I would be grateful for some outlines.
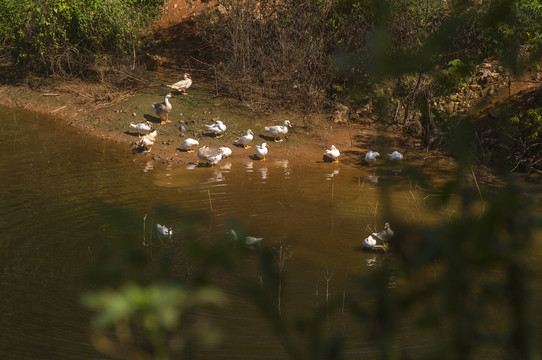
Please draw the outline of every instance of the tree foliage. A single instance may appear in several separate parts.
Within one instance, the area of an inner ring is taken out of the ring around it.
[[[3,54],[12,62],[37,72],[71,74],[79,74],[97,57],[102,55],[121,57],[134,54],[141,44],[142,31],[149,22],[159,14],[163,0],[86,0],[82,1],[72,0],[5,0],[0,3],[0,37],[3,41]]]

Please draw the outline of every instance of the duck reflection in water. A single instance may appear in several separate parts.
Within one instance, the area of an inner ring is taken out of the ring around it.
[[[326,176],[327,180],[331,180],[332,179],[337,175],[340,173],[339,169],[336,169],[331,172],[332,173],[326,174]]]
[[[226,163],[221,163],[220,165],[220,169],[223,170],[230,170],[232,166],[232,162],[224,162]]]
[[[365,257],[365,260],[368,267],[375,267],[378,265],[377,262],[377,256],[376,254],[372,254],[370,255]]]
[[[288,178],[291,174],[291,170],[288,166],[288,160],[286,159],[282,160],[278,160],[274,162],[277,165],[283,168],[283,170],[285,178]]]
[[[266,180],[268,177],[268,169],[267,167],[263,167],[258,170],[260,171],[262,180]]]
[[[225,181],[225,178],[222,172],[220,171],[214,171],[208,181],[210,183],[217,182],[221,182]]]
[[[245,163],[245,167],[247,172],[253,172],[253,161],[250,161]]]
[[[145,173],[150,171],[154,169],[154,161],[150,160],[144,164],[143,169],[142,169]]]

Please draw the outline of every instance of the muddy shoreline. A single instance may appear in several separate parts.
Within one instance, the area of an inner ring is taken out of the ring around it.
[[[284,112],[269,114],[263,114],[252,111],[246,104],[215,96],[202,84],[195,83],[189,90],[187,95],[176,94],[171,101],[173,108],[170,114],[171,123],[162,125],[152,110],[152,102],[162,102],[164,94],[171,90],[167,86],[171,74],[165,74],[152,85],[137,93],[131,92],[118,93],[107,101],[96,101],[107,97],[107,91],[98,84],[85,83],[79,80],[51,82],[37,87],[0,85],[0,106],[21,108],[51,116],[54,120],[75,128],[88,135],[125,145],[127,151],[132,152],[134,157],[140,157],[166,163],[183,163],[198,162],[196,154],[177,150],[178,145],[188,136],[199,140],[201,146],[206,145],[210,147],[229,146],[233,151],[232,158],[252,158],[256,145],[266,141],[269,145],[269,158],[293,159],[306,162],[322,162],[323,152],[333,144],[341,151],[341,164],[357,167],[367,166],[362,160],[366,151],[376,149],[382,153],[400,150],[412,161],[423,161],[425,157],[445,155],[440,153],[427,154],[417,139],[408,139],[392,129],[377,130],[377,125],[369,121],[364,123],[334,124],[328,114],[308,115]],[[157,141],[149,153],[137,152],[138,135],[129,127],[129,123],[137,123],[149,120],[158,134]],[[284,119],[291,120],[293,127],[281,143],[274,143],[269,135],[263,130],[264,126],[281,124]],[[206,132],[204,125],[213,123],[218,118],[229,127],[223,137],[219,139]],[[234,140],[245,134],[250,127],[254,133],[254,139],[249,150],[234,146]],[[182,123],[186,129],[184,133],[179,130]]]

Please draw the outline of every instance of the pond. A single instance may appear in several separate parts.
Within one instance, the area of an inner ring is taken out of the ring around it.
[[[361,252],[361,242],[371,231],[380,230],[386,221],[432,224],[447,220],[455,211],[451,208],[427,210],[423,203],[430,195],[419,187],[395,164],[382,175],[373,167],[352,167],[337,163],[322,163],[319,155],[310,163],[270,157],[265,161],[256,161],[236,153],[213,168],[195,167],[185,164],[162,164],[140,154],[133,156],[128,146],[92,138],[37,114],[0,108],[2,123],[0,141],[1,187],[0,224],[3,236],[0,241],[0,261],[2,268],[0,307],[2,311],[0,349],[12,359],[46,358],[63,359],[87,359],[104,358],[90,345],[89,313],[79,306],[79,296],[89,288],[86,275],[108,243],[127,238],[143,246],[150,256],[167,250],[172,260],[172,268],[182,276],[189,272],[183,245],[188,239],[198,239],[205,244],[219,241],[231,227],[241,228],[251,235],[263,237],[261,248],[284,248],[287,253],[284,269],[285,288],[281,301],[282,310],[294,318],[310,314],[326,302],[326,292],[333,296],[350,296],[346,278],[367,274],[386,261],[386,255]],[[228,297],[226,307],[197,314],[223,328],[224,341],[217,349],[200,348],[200,358],[227,359],[286,358],[280,340],[254,305],[238,293],[236,279],[258,280],[260,274],[238,271],[233,274],[215,274],[214,278]],[[379,357],[378,348],[365,337],[368,331],[344,314],[330,318],[328,328],[346,336],[345,357]],[[401,343],[416,354],[440,340],[414,329],[407,333]],[[174,230],[171,241],[159,237],[155,228],[156,223],[170,225]],[[431,167],[437,182],[450,170]],[[256,255],[248,254],[246,269],[255,269]],[[383,191],[389,192],[389,203],[379,202]],[[383,214],[395,214],[391,221]],[[396,286],[391,278],[388,286]]]

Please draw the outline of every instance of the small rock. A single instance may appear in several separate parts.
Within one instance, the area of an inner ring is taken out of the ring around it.
[[[133,115],[131,116],[136,117],[137,114],[135,112],[131,114]]]

